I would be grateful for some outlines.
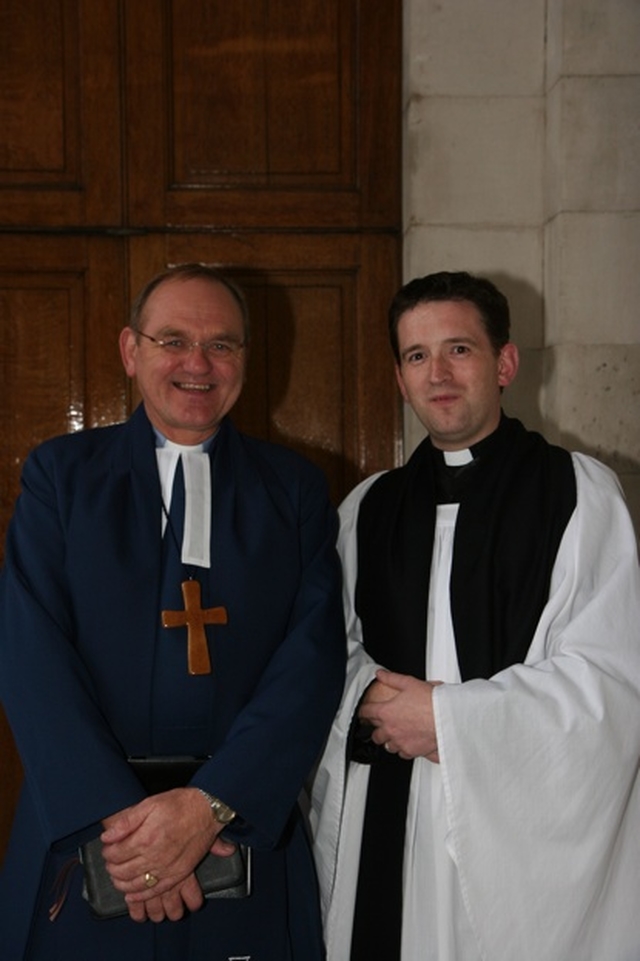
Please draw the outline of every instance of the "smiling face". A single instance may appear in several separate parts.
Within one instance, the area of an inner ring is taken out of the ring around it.
[[[517,373],[518,355],[515,344],[507,343],[497,354],[492,346],[477,308],[469,301],[433,301],[421,303],[401,316],[397,326],[400,362],[396,367],[396,376],[403,398],[412,408],[428,432],[435,447],[444,450],[464,449],[481,440],[497,428],[500,418],[500,388],[509,385]]]
[[[127,327],[120,334],[120,350],[126,373],[136,379],[148,417],[155,428],[173,442],[190,445],[201,443],[213,434],[223,418],[235,404],[243,387],[246,364],[245,349],[236,350],[221,358],[215,357],[198,346],[178,355],[173,354]],[[235,346],[243,344],[245,335],[242,313],[236,300],[223,284],[200,278],[183,279],[175,278],[163,282],[149,295],[140,322],[140,330],[150,337],[165,341],[174,338],[199,344],[217,341]]]

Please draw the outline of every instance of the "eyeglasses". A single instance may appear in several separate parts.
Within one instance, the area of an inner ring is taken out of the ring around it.
[[[148,340],[168,354],[177,357],[184,357],[197,347],[201,348],[208,358],[221,361],[234,359],[245,348],[245,343],[213,339],[205,342],[190,341],[180,337],[171,337],[167,339],[159,339],[136,329],[135,334]]]

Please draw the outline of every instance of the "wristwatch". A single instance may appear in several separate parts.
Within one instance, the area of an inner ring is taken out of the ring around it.
[[[236,811],[216,797],[201,788],[197,788],[209,802],[213,816],[218,822],[225,825],[231,822],[236,816]]]

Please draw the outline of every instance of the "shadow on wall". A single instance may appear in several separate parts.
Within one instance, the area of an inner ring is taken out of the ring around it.
[[[512,318],[512,338],[520,349],[521,365],[516,380],[505,393],[504,408],[507,413],[520,419],[530,428],[539,431],[550,441],[571,450],[591,455],[611,468],[618,476],[626,495],[637,533],[640,537],[640,463],[637,457],[637,411],[632,401],[634,389],[625,371],[617,362],[622,359],[618,346],[609,350],[603,346],[594,368],[594,349],[589,345],[572,345],[566,370],[560,369],[556,350],[545,345],[545,307],[543,298],[530,284],[504,274],[487,274],[509,298]]]

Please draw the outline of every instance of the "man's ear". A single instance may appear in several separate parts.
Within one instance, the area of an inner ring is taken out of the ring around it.
[[[403,379],[400,365],[396,363],[395,367],[395,371],[396,379],[399,389],[403,399],[407,403],[409,403],[409,399]]]
[[[137,345],[135,332],[129,327],[125,327],[121,332],[119,338],[119,345],[122,362],[126,373],[130,377],[135,376],[136,365],[135,364],[135,354]]]
[[[498,380],[499,386],[503,388],[508,386],[514,379],[517,373],[519,366],[519,354],[517,346],[513,343],[509,342],[501,349],[498,361]]]

